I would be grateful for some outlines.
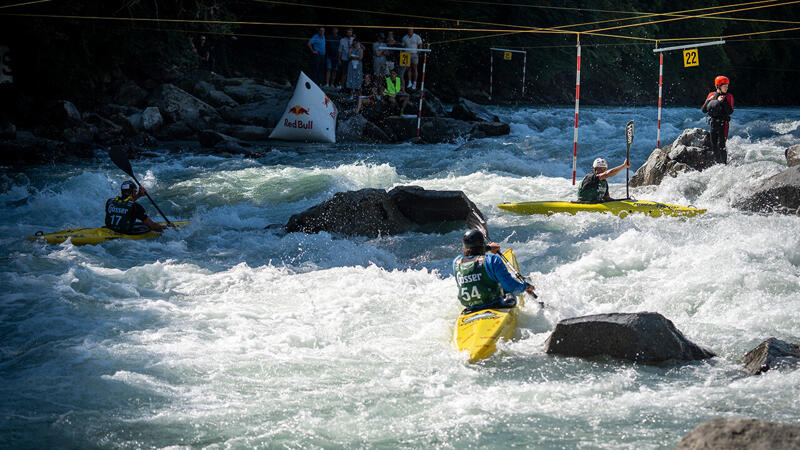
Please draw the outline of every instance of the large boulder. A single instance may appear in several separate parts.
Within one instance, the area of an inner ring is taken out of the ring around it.
[[[224,92],[216,89],[211,83],[204,81],[198,81],[193,88],[193,93],[201,100],[217,108],[224,107],[235,107],[239,105],[238,103]]]
[[[703,422],[681,440],[675,450],[740,449],[788,450],[800,448],[800,424],[786,424],[753,419],[733,418],[717,418]]]
[[[287,99],[286,101],[279,101],[274,99],[251,103],[242,104],[233,108],[223,108],[222,115],[226,121],[240,124],[261,126],[271,128],[275,126],[285,112]]]
[[[162,115],[157,107],[152,106],[146,108],[141,114],[141,129],[147,132],[152,132],[160,128],[164,123]]]
[[[559,322],[545,344],[546,353],[566,356],[589,357],[607,356],[647,364],[656,364],[671,360],[686,361],[699,360],[714,357],[714,353],[700,347],[690,341],[675,327],[673,323],[660,314],[651,312],[617,313],[593,315],[566,319]]]
[[[785,154],[786,160],[789,167],[800,165],[800,144],[789,147],[786,149]]]
[[[193,96],[174,85],[170,84],[162,84],[154,93],[150,100],[151,104],[158,107],[161,113],[168,123],[184,122],[191,128],[198,130],[204,129],[208,127],[209,123],[219,121],[219,116],[215,108]]]
[[[767,212],[800,213],[800,177],[800,165],[796,165],[788,168],[779,173],[764,180],[756,190],[754,194],[736,203],[735,206],[748,211],[759,212]]]
[[[489,136],[497,136],[508,135],[510,132],[510,125],[502,122],[476,122],[471,130],[471,137],[476,138],[481,138]]]
[[[63,128],[83,125],[82,116],[74,104],[68,101],[60,100],[50,105],[44,115],[48,126],[56,128]]]
[[[253,125],[221,124],[217,127],[217,131],[243,141],[267,141],[272,130],[272,129],[262,127]]]
[[[659,185],[667,173],[674,178],[680,172],[691,170],[701,171],[715,164],[715,160],[710,147],[710,136],[707,130],[696,128],[685,130],[673,143],[659,149],[655,149],[643,166],[641,166],[631,178],[630,186]]]
[[[490,112],[484,107],[460,96],[458,103],[453,108],[450,114],[451,118],[468,121],[499,122],[499,118]]]
[[[233,99],[241,104],[258,102],[266,100],[271,100],[285,103],[291,98],[292,92],[285,90],[266,86],[258,83],[254,80],[246,79],[240,84],[223,86],[222,91]]]
[[[786,366],[795,367],[800,361],[800,346],[771,337],[763,342],[758,346],[750,351],[744,356],[742,361],[745,365],[746,371],[751,375],[756,375],[767,371],[773,369]]]
[[[117,90],[114,96],[114,102],[119,105],[138,107],[142,106],[148,95],[147,91],[136,84],[135,82],[128,80],[121,85]]]
[[[443,103],[430,91],[426,90],[423,96],[422,109],[422,117],[447,117],[447,112]],[[406,108],[407,111],[413,111],[413,115],[418,112],[420,93],[416,92],[410,95],[408,106]]]
[[[306,233],[327,232],[375,237],[380,234],[397,234],[416,229],[420,225],[460,222],[465,223],[470,216],[484,217],[462,191],[427,191],[417,186],[399,186],[388,192],[378,189],[367,189],[338,193],[332,198],[301,213],[292,216],[285,227],[287,232],[301,231]]]
[[[360,114],[342,114],[337,122],[337,133],[336,131],[337,140],[341,142],[391,142],[393,139],[380,128]]]

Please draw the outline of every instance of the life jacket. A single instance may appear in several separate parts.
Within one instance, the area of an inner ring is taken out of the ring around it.
[[[730,121],[730,115],[734,108],[734,102],[733,95],[729,93],[727,95],[717,91],[708,93],[705,104],[705,111],[712,119],[720,121]],[[718,95],[725,95],[725,99],[722,101],[717,100]],[[726,107],[726,102],[730,109],[730,113]]]
[[[135,219],[133,215],[134,211],[134,202],[131,197],[122,198],[118,196],[107,201],[106,206],[105,227],[118,232],[128,234],[132,232]]]
[[[387,87],[384,91],[384,95],[388,95],[391,97],[395,97],[401,90],[402,85],[402,81],[400,77],[396,78],[394,83],[392,83],[391,77],[386,77],[386,81]]]
[[[486,255],[478,255],[476,256],[462,256],[455,261],[455,273],[458,290],[458,297],[461,304],[467,307],[472,307],[492,303],[503,297],[503,291],[501,285],[490,278],[485,268],[486,262]]]
[[[593,202],[602,201],[608,191],[608,184],[606,180],[600,180],[596,182],[592,182],[597,178],[591,176],[595,173],[593,172],[586,175],[579,186],[578,196],[580,201]]]

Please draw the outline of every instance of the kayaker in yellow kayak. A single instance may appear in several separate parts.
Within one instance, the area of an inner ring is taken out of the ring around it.
[[[616,175],[622,170],[631,166],[630,161],[626,159],[622,165],[607,170],[608,163],[602,158],[596,158],[593,163],[593,171],[587,174],[582,181],[579,187],[578,195],[579,201],[593,203],[604,202],[614,200],[610,197],[607,179]]]
[[[139,186],[137,191],[137,185],[132,181],[124,181],[121,187],[121,195],[107,200],[105,209],[106,211],[105,226],[111,230],[126,234],[137,234],[144,233],[150,230],[162,232],[166,227],[151,220],[142,206],[135,201],[146,194],[146,190],[143,186]]]
[[[466,232],[462,239],[463,247],[463,254],[456,257],[453,263],[453,268],[457,283],[459,301],[468,309],[472,311],[489,308],[509,308],[516,305],[516,296],[524,291],[533,294],[534,286],[526,282],[520,282],[510,273],[499,255],[501,247],[495,243],[489,243],[490,254],[486,254],[487,247],[483,233],[478,230],[471,230]]]

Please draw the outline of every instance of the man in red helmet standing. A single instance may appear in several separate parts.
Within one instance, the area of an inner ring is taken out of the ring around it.
[[[711,148],[715,159],[717,163],[727,164],[727,156],[726,143],[728,132],[730,117],[734,110],[734,99],[732,94],[728,93],[729,85],[729,79],[724,76],[716,76],[715,83],[716,90],[708,94],[706,99],[702,107],[702,111],[710,116],[710,132]]]

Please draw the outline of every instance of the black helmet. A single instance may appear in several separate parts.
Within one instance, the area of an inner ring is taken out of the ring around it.
[[[128,180],[124,182],[123,182],[121,186],[121,192],[124,193],[134,192],[138,189],[136,189],[136,184],[132,181]]]
[[[485,238],[482,232],[478,230],[468,230],[464,235],[462,239],[463,244],[464,248],[472,249],[473,248],[485,248]]]

